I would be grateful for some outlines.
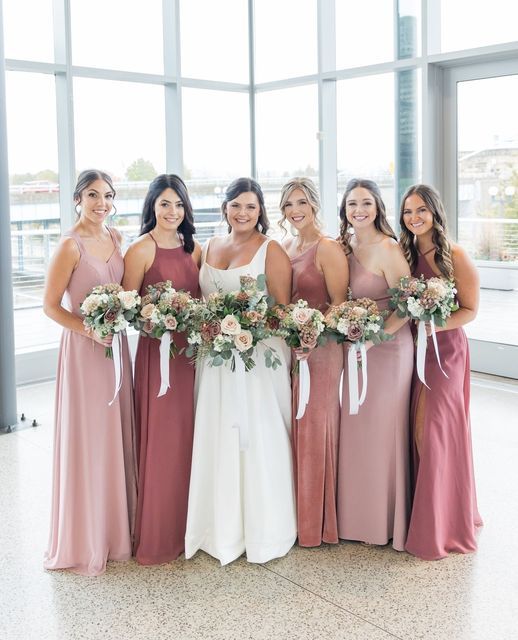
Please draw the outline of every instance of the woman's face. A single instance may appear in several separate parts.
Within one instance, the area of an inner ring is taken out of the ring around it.
[[[315,215],[311,206],[304,192],[300,188],[295,188],[290,194],[285,204],[283,211],[286,218],[291,225],[296,228],[299,232],[305,228],[314,226],[315,222]]]
[[[403,221],[407,229],[416,236],[421,236],[432,231],[433,225],[433,214],[428,208],[425,202],[417,193],[411,195],[405,200],[403,212]]]
[[[348,222],[352,225],[354,229],[361,229],[371,226],[376,218],[377,214],[377,209],[374,197],[368,189],[361,187],[355,187],[348,195],[346,201],[346,217]]]
[[[157,226],[162,230],[168,232],[176,232],[184,219],[185,214],[183,202],[175,191],[171,188],[166,188],[159,196],[156,200],[154,206],[154,210]]]
[[[113,205],[114,192],[108,183],[101,179],[97,179],[81,192],[81,198],[78,203],[80,207],[80,214],[82,218],[97,224],[103,223],[106,218],[111,212]]]
[[[238,232],[245,232],[250,231],[256,227],[260,214],[260,206],[259,201],[255,193],[251,192],[244,192],[227,203],[225,207],[225,211],[228,223],[232,230]]]

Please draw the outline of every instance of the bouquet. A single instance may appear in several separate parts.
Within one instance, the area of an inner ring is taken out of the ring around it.
[[[124,291],[120,284],[111,283],[104,285],[100,285],[93,288],[80,306],[80,311],[84,317],[83,325],[102,339],[110,335],[114,335],[126,329],[134,319],[138,312],[140,301],[140,297],[136,291]],[[105,357],[113,358],[113,347],[105,347]]]
[[[392,336],[384,332],[384,313],[380,311],[375,301],[368,298],[360,298],[353,300],[349,300],[339,305],[332,307],[326,317],[327,335],[339,343],[347,341],[352,343],[348,352],[349,406],[349,413],[353,415],[357,414],[366,397],[368,380],[367,373],[367,354],[365,346],[365,342],[370,340],[375,344],[392,339]],[[360,397],[358,389],[357,354],[360,356],[359,365],[362,371],[362,392]]]
[[[324,334],[325,327],[323,314],[319,310],[308,307],[308,302],[298,299],[297,303],[284,306],[277,306],[273,312],[273,317],[278,319],[278,326],[275,333],[284,338],[289,347],[296,348],[301,348],[306,352],[315,347],[327,343]],[[299,360],[299,387],[298,408],[296,419],[302,418],[309,400],[310,390],[310,373],[308,364],[306,360]]]
[[[136,291],[125,291],[119,284],[111,283],[94,287],[80,306],[80,310],[84,317],[83,325],[102,339],[110,335],[114,336],[111,347],[105,347],[105,356],[111,358],[114,364],[115,384],[114,395],[109,405],[113,404],[122,384],[123,367],[122,348],[120,337],[120,333],[127,328],[137,315],[140,302],[140,297]]]
[[[210,294],[204,303],[198,303],[194,315],[195,319],[187,337],[189,345],[186,354],[192,357],[200,358],[207,357],[211,366],[220,366],[228,362],[233,372],[236,368],[236,363],[243,362],[245,372],[250,370],[256,365],[252,357],[257,344],[274,334],[267,323],[268,311],[274,301],[266,295],[265,275],[259,275],[256,279],[249,276],[240,276],[240,290],[226,293],[220,291]],[[281,363],[273,347],[266,346],[264,353],[266,367],[276,369]]]
[[[431,334],[437,360],[443,374],[448,377],[442,368],[434,325],[445,326],[448,317],[459,308],[455,298],[456,290],[454,282],[440,277],[433,277],[426,280],[423,275],[419,278],[406,276],[400,279],[399,286],[387,290],[391,297],[389,304],[396,312],[399,317],[408,317],[418,323],[417,342],[416,369],[420,380],[428,387],[425,378],[425,359],[427,344],[426,322],[430,324]]]
[[[195,311],[195,302],[189,293],[181,290],[175,290],[170,280],[147,286],[147,293],[142,297],[141,306],[133,322],[134,327],[145,335],[160,340],[160,361],[161,383],[158,397],[164,395],[170,387],[170,370],[168,360],[180,352],[172,337],[172,332],[185,332]]]

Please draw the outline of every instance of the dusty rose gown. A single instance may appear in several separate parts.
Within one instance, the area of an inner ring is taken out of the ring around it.
[[[70,569],[77,573],[94,576],[105,572],[107,560],[125,561],[131,557],[133,527],[136,505],[136,477],[131,363],[125,335],[123,339],[123,381],[117,399],[109,406],[114,390],[113,361],[105,357],[105,348],[91,339],[65,329],[62,336],[59,355],[56,386],[53,482],[50,535],[44,562],[45,569]],[[80,318],[79,306],[94,286],[121,281],[124,269],[123,260],[116,237],[110,229],[115,248],[107,262],[88,254],[79,235],[73,231],[66,234],[75,240],[80,252],[79,264],[73,273],[64,297],[64,306]]]
[[[160,388],[159,353],[159,340],[140,335],[135,362],[135,401],[139,474],[138,506],[135,534],[135,554],[138,562],[145,565],[163,563],[176,559],[184,551],[184,543],[194,424],[194,404],[193,400],[194,368],[184,354],[177,354],[169,363],[171,385],[165,395],[157,397]],[[156,247],[155,258],[144,278],[140,293],[145,295],[147,285],[171,279],[174,288],[190,292],[195,297],[198,293],[198,269],[191,256],[182,247],[167,249]],[[187,346],[185,335],[176,333],[173,339],[179,349]]]
[[[406,547],[407,551],[423,559],[430,560],[443,558],[450,552],[471,552],[476,550],[476,528],[483,524],[478,512],[474,478],[469,410],[470,392],[470,368],[468,342],[464,329],[458,329],[437,332],[437,338],[442,367],[448,376],[447,379],[439,369],[431,339],[428,344],[425,367],[426,381],[431,390],[426,390],[414,372],[411,412],[411,422],[413,427],[419,395],[424,390],[426,394],[423,432],[419,456],[415,447],[414,433],[412,433],[413,482],[414,496]],[[420,255],[413,275],[429,278],[436,275],[423,255]]]
[[[326,345],[315,349],[308,360],[311,379],[310,398],[303,417],[299,421],[295,418],[298,406],[298,375],[293,376],[292,442],[294,461],[294,473],[296,494],[298,541],[301,546],[319,546],[322,542],[338,543],[336,504],[336,492],[338,464],[338,442],[340,419],[339,385],[343,364],[343,350],[341,345],[330,342]],[[312,307],[325,313],[330,302],[323,273],[317,269],[315,262],[318,242],[302,254],[291,259],[293,272],[292,303],[302,298]]]
[[[338,529],[340,538],[384,545],[391,541],[395,550],[404,550],[410,507],[409,426],[410,393],[413,364],[413,342],[408,322],[395,335],[393,340],[371,347],[367,353],[368,365],[368,389],[366,398],[357,415],[349,415],[349,395],[347,365],[344,371],[338,478]],[[351,289],[353,298],[368,297],[376,301],[380,309],[388,309],[387,283],[384,277],[375,274],[364,268],[351,252],[348,257]],[[349,347],[346,342],[345,358]]]

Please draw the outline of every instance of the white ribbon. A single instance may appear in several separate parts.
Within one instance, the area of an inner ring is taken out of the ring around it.
[[[112,342],[112,352],[115,377],[115,387],[113,399],[109,402],[109,407],[114,403],[122,384],[123,366],[121,337],[120,333],[115,333]]]
[[[427,346],[426,324],[424,320],[420,320],[418,323],[417,348],[416,361],[416,367],[418,376],[422,383],[429,389],[430,389],[425,380],[425,361]],[[441,371],[448,379],[447,375],[443,369],[440,358],[437,340],[434,319],[430,319],[431,334],[437,361]]]
[[[299,383],[298,404],[298,408],[296,416],[297,420],[301,419],[304,415],[306,407],[309,401],[310,391],[310,372],[307,360],[302,358],[299,362]]]
[[[367,355],[364,343],[356,342],[350,346],[348,354],[348,367],[349,389],[349,414],[354,415],[358,414],[359,408],[365,400],[367,389],[368,378],[367,373]],[[361,395],[359,395],[358,382],[358,365],[361,367],[362,375],[362,388]],[[358,351],[360,354],[360,360],[358,364],[357,356]]]
[[[169,331],[166,331],[162,336],[160,340],[159,355],[160,353],[160,367],[161,385],[157,398],[165,395],[170,386],[170,370],[169,355],[171,343],[171,335]]]
[[[241,451],[248,449],[249,444],[248,403],[245,364],[239,354],[235,354],[234,358],[235,364],[235,386],[234,403],[235,415],[233,421],[232,428],[238,429],[239,433],[239,446]]]

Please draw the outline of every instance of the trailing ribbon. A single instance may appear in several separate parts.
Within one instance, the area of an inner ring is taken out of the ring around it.
[[[169,355],[171,344],[171,335],[169,331],[166,331],[162,336],[160,340],[159,355],[160,353],[160,367],[161,385],[157,398],[165,395],[170,386],[170,376]]]
[[[307,360],[302,358],[299,362],[299,379],[298,408],[296,416],[297,420],[302,418],[305,412],[306,407],[309,401],[310,391],[310,372]]]
[[[115,378],[115,387],[113,399],[108,403],[110,407],[114,402],[122,385],[123,367],[122,350],[121,333],[115,333],[112,342],[112,351],[114,368]]]
[[[349,414],[354,415],[358,414],[359,408],[363,403],[366,396],[368,379],[367,374],[367,356],[365,344],[360,342],[355,342],[349,347],[348,356],[349,399]],[[362,389],[361,394],[359,397],[358,380],[358,365],[360,366],[362,373]],[[360,354],[360,360],[358,364],[357,356],[358,351]]]
[[[235,416],[233,421],[232,428],[238,429],[239,433],[239,444],[241,452],[249,448],[249,429],[248,402],[245,364],[240,356],[237,353],[234,357],[235,367],[235,391],[234,398]]]
[[[416,368],[418,376],[422,383],[429,389],[430,389],[425,380],[425,361],[427,346],[426,324],[424,320],[420,320],[418,323],[417,348],[416,361]],[[435,328],[435,324],[433,318],[430,321],[430,323],[432,340],[438,364],[442,373],[448,378],[447,374],[443,370],[440,358]]]

